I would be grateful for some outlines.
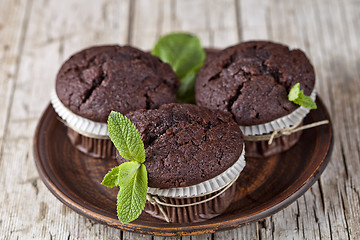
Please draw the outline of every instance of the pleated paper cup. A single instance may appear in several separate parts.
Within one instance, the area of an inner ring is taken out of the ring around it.
[[[178,207],[170,206],[161,206],[167,216],[169,221],[175,223],[187,223],[203,221],[219,215],[224,212],[231,202],[235,194],[236,186],[235,182],[246,165],[245,160],[245,144],[240,157],[232,166],[216,177],[192,186],[166,189],[154,188],[148,187],[148,194],[159,199],[165,203],[180,206],[178,205],[190,204],[191,206]],[[145,211],[154,217],[165,220],[165,217],[158,204],[153,204],[148,201],[145,207]],[[204,203],[196,204],[202,201]]]
[[[108,136],[108,130],[107,123],[97,122],[87,119],[78,115],[74,113],[64,106],[58,97],[54,90],[51,94],[51,103],[55,111],[58,115],[60,119],[67,127],[67,134],[71,143],[80,151],[92,157],[97,158],[109,158],[107,157],[115,158],[116,153],[116,149],[110,140]]]

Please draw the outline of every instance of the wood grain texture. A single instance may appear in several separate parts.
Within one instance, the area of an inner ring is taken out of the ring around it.
[[[43,110],[49,101],[49,91],[53,88],[55,75],[61,63],[74,52],[90,45],[105,43],[128,43],[149,50],[160,35],[174,31],[186,31],[198,34],[205,46],[224,47],[242,40],[257,39],[268,39],[282,42],[304,50],[314,65],[317,77],[316,88],[329,110],[333,121],[335,138],[332,159],[318,182],[302,197],[284,210],[259,222],[234,230],[208,235],[170,239],[360,239],[360,86],[360,2],[355,0],[288,0],[179,0],[63,1],[37,1],[5,0],[0,9],[0,101],[2,105],[0,112],[0,204],[0,239],[165,239],[119,231],[90,221],[78,215],[55,199],[39,179],[32,158],[32,138],[36,124]]]
[[[0,108],[0,163],[4,149],[2,144],[4,140],[6,130],[8,126],[8,118],[12,103],[15,84],[18,78],[19,68],[25,37],[25,33],[27,26],[27,22],[30,12],[28,9],[28,4],[21,2],[5,1],[1,4],[4,6],[0,9],[0,62],[1,60],[0,69],[0,101],[2,104],[2,108]]]

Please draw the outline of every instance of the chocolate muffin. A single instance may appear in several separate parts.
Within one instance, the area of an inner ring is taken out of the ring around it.
[[[126,114],[131,111],[139,109],[150,109],[157,108],[163,104],[167,103],[176,102],[176,93],[179,86],[179,81],[169,65],[163,62],[156,57],[135,48],[128,46],[104,46],[92,47],[79,52],[74,55],[62,65],[57,76],[56,83],[56,91],[57,95],[63,104],[74,113],[88,119],[98,122],[106,122],[109,113],[113,110]]]
[[[243,146],[243,137],[241,131],[229,115],[216,111],[212,111],[206,108],[188,104],[166,104],[155,110],[139,110],[126,115],[135,125],[139,131],[145,146],[146,154],[146,160],[145,165],[148,172],[148,177],[149,187],[160,188],[170,188],[190,186],[205,181],[214,177],[223,172],[235,163],[239,158],[241,154]],[[127,161],[118,155],[118,161],[120,164]]]
[[[198,73],[195,85],[195,97],[197,105],[202,106],[232,114],[234,119],[242,129],[245,135],[258,135],[270,133],[276,129],[264,127],[263,124],[272,123],[277,124],[277,120],[292,113],[301,107],[288,100],[288,94],[290,90],[296,83],[300,83],[301,88],[306,95],[314,94],[315,76],[314,70],[310,62],[303,52],[298,49],[290,50],[287,46],[276,43],[264,41],[251,41],[249,42],[244,42],[220,51],[212,61],[207,61]],[[297,134],[296,141],[292,135],[291,146],[286,146],[287,149],[296,143],[301,134]],[[280,128],[288,127],[296,123],[285,124],[280,125]],[[282,142],[289,142],[286,135],[279,143]],[[255,127],[261,130],[255,133],[251,130]],[[279,152],[270,150],[271,154]],[[285,150],[284,148],[277,146],[278,149]],[[247,151],[247,156],[251,153],[251,151]],[[275,146],[277,139],[273,146]],[[308,113],[306,112],[303,117]]]
[[[215,187],[212,182],[220,176],[228,183],[239,175],[245,164],[243,157],[243,136],[241,131],[230,115],[189,104],[166,104],[155,110],[139,110],[127,114],[128,118],[135,124],[143,140],[146,153],[145,165],[147,169],[149,192],[156,196],[160,196],[164,202],[173,204],[194,203],[209,198],[219,192],[223,186]],[[229,206],[236,187],[233,183],[229,188],[214,199],[202,204],[201,207],[196,206],[199,212],[194,211],[194,207],[165,207],[171,222],[192,222],[201,221],[219,215]],[[148,203],[145,208],[147,212],[158,218],[165,218],[159,210],[158,206]],[[204,184],[197,188],[206,187],[205,192],[191,194],[192,188],[196,189],[198,184]],[[120,164],[126,161],[118,154],[117,159]],[[169,197],[168,193],[173,191],[180,193]],[[224,174],[232,177],[223,177]]]
[[[176,93],[180,83],[170,66],[156,57],[130,46],[114,46],[98,46],[85,49],[75,54],[63,64],[58,73],[56,81],[56,93],[52,95],[52,102],[56,111],[68,126],[68,135],[72,143],[81,151],[95,157],[115,156],[115,150],[107,136],[107,118],[112,109],[124,114],[139,109],[150,109],[157,108],[163,104],[176,102]]]

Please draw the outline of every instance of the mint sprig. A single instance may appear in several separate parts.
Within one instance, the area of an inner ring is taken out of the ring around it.
[[[195,103],[194,88],[195,79],[198,71],[204,63],[206,56],[205,52],[201,45],[199,38],[193,35],[186,33],[173,33],[161,37],[155,45],[151,53],[170,65],[178,77],[181,83],[180,87],[177,93],[178,100],[182,103]]]
[[[310,96],[305,95],[303,90],[300,90],[300,83],[296,83],[291,89],[288,95],[288,100],[293,102],[304,107],[312,109],[316,109],[317,107],[316,103],[312,100]]]
[[[127,223],[137,219],[145,207],[148,182],[146,167],[143,163],[145,160],[145,149],[139,133],[135,126],[128,118],[117,112],[112,111],[109,116],[108,121],[109,136],[122,157],[129,161],[111,169],[105,176],[101,184],[110,187],[120,187],[117,197],[117,211],[118,219],[123,223]]]

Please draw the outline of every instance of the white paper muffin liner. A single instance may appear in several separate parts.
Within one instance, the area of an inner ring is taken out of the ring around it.
[[[150,194],[165,197],[181,198],[199,196],[212,193],[217,191],[221,189],[226,185],[238,177],[238,176],[242,171],[246,164],[245,159],[245,144],[243,144],[243,149],[241,154],[238,160],[229,168],[219,175],[213,178],[195,185],[184,187],[172,188],[166,189],[154,188],[148,187],[147,192]]]
[[[263,124],[247,126],[239,126],[245,136],[250,136],[266,134],[271,133],[276,130],[279,129],[287,128],[296,124],[304,119],[306,115],[310,112],[311,109],[301,106],[289,114],[279,118],[267,123]],[[313,101],[315,101],[316,97],[316,93],[315,89],[314,89],[310,96]]]
[[[93,138],[105,139],[108,138],[108,128],[106,123],[102,123],[93,121],[85,118],[73,113],[67,108],[63,104],[58,97],[55,91],[52,91],[51,96],[51,103],[55,111],[67,125],[67,126],[71,128],[75,131],[85,136]]]

